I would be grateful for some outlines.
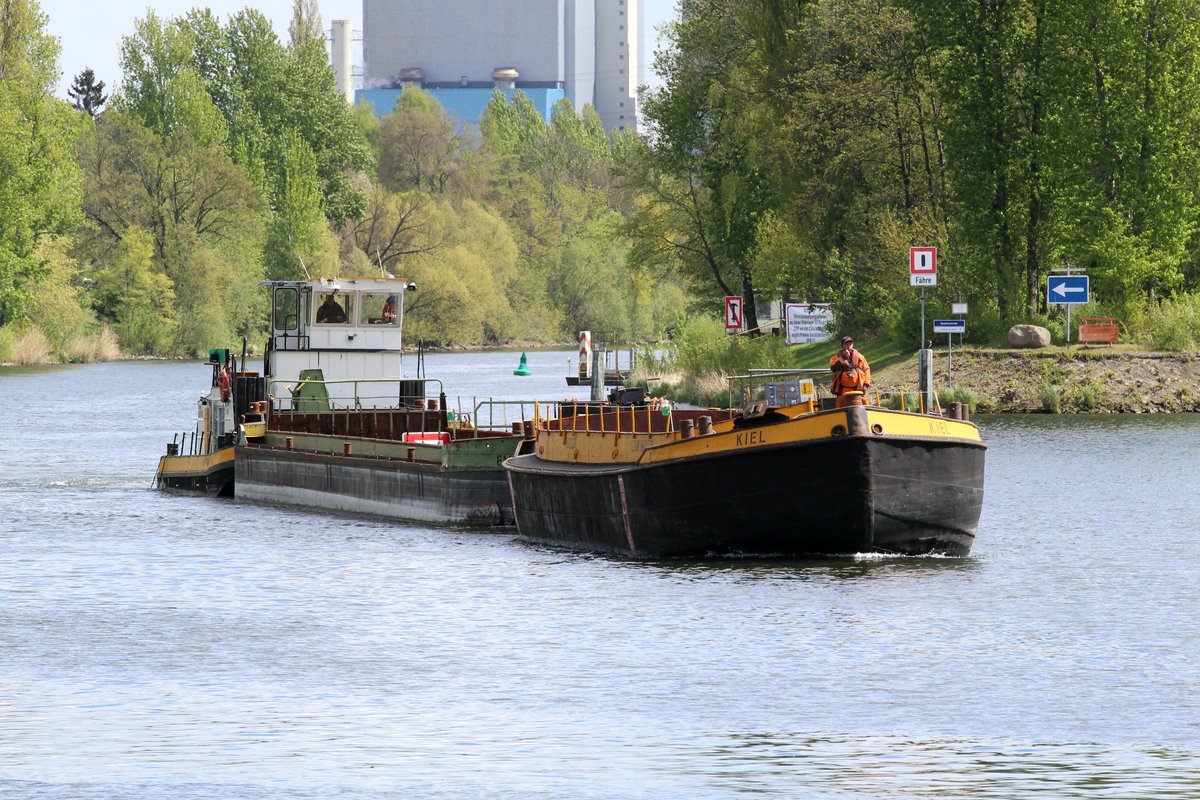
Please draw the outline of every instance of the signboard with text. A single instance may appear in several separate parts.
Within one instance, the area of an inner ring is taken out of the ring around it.
[[[952,320],[933,320],[933,332],[936,334],[965,334],[966,321],[961,319],[954,319]]]
[[[833,313],[829,304],[787,304],[785,311],[787,344],[798,344],[825,341],[832,338],[830,331],[833,323]]]
[[[910,252],[910,286],[935,286],[937,282],[937,247],[911,247]]]

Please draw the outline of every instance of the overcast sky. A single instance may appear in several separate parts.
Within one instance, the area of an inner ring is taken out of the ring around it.
[[[60,66],[62,77],[58,94],[63,97],[74,76],[89,65],[110,91],[121,83],[118,53],[121,37],[132,34],[134,21],[145,15],[148,8],[153,8],[160,17],[168,18],[182,15],[194,7],[209,7],[224,20],[230,14],[249,6],[258,8],[272,21],[281,39],[286,42],[293,0],[160,0],[148,3],[143,0],[111,0],[100,12],[97,6],[85,5],[78,0],[40,0],[43,11],[49,16],[48,32],[61,40]],[[355,32],[362,32],[362,5],[360,0],[320,0],[320,6],[326,30],[333,19],[352,19]],[[648,35],[660,24],[674,15],[675,0],[643,0]],[[656,41],[648,37],[646,41],[647,79],[652,84],[657,81],[650,70]],[[356,66],[361,66],[361,46],[356,52]]]

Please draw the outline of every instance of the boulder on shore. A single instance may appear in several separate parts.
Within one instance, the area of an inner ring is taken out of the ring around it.
[[[1026,324],[1019,324],[1012,327],[1008,332],[1008,342],[1011,347],[1018,348],[1041,348],[1051,345],[1051,333],[1044,327]]]

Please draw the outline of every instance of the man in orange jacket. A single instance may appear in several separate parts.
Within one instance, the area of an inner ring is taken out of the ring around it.
[[[855,349],[852,337],[844,335],[841,340],[841,349],[830,358],[830,366],[833,373],[832,392],[837,398],[836,407],[841,408],[854,405],[866,405],[865,394],[870,385],[871,375],[867,360]]]

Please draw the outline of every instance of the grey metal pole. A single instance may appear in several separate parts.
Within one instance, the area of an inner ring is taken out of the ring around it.
[[[952,347],[953,333],[948,333],[948,386],[952,388]]]
[[[601,363],[601,352],[598,350],[593,350],[592,354],[592,364],[591,387],[590,399],[594,402],[598,402],[604,400],[603,396],[605,379],[606,365]]]
[[[922,407],[920,410],[927,413],[931,410],[933,393],[932,349],[922,348],[919,352],[919,392],[921,396]]]
[[[920,342],[922,349],[925,345],[926,340],[925,337],[925,287],[921,287],[921,335]]]

